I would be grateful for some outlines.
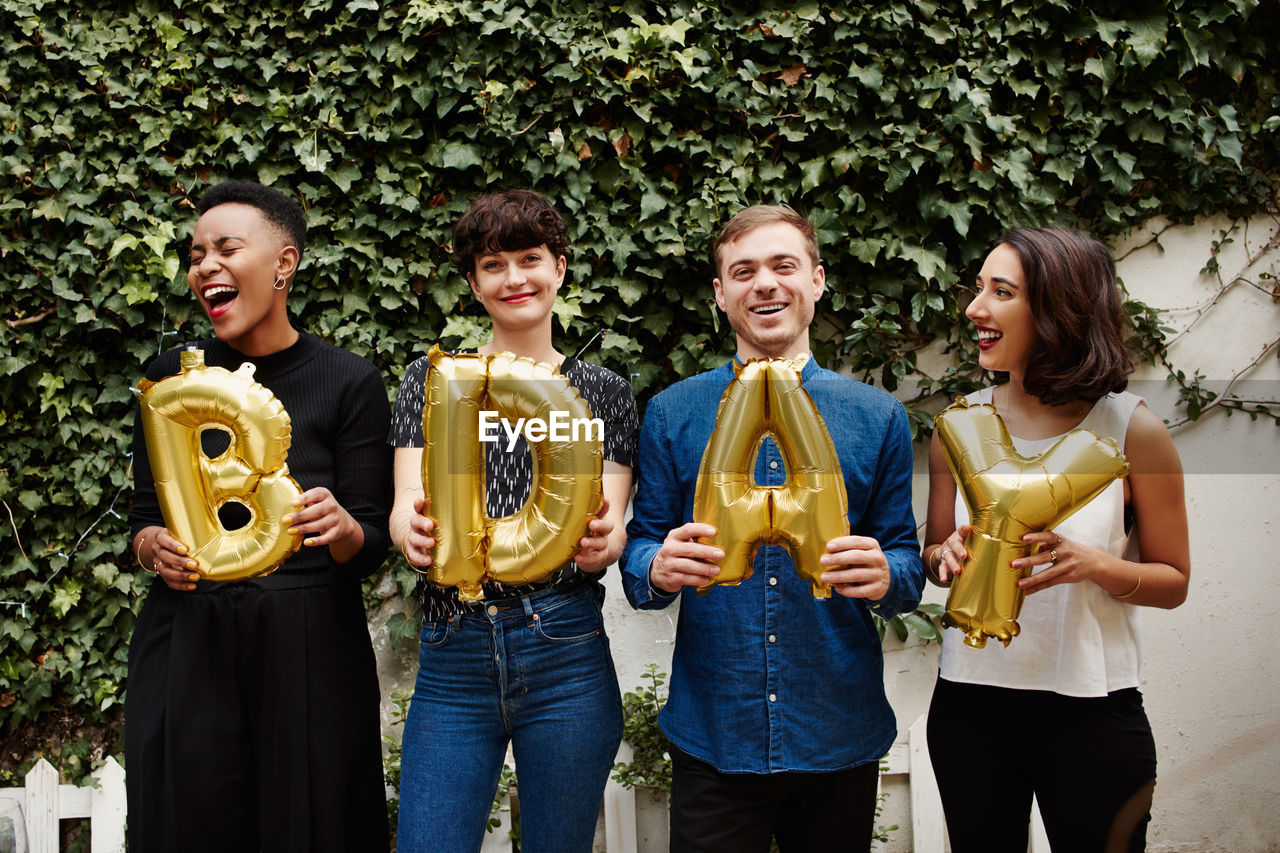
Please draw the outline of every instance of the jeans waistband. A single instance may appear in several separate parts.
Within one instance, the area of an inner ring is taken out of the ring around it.
[[[546,588],[523,596],[501,599],[487,600],[473,610],[456,614],[454,618],[480,620],[486,622],[512,618],[528,618],[537,612],[571,599],[594,593],[592,580],[584,578],[570,583]]]

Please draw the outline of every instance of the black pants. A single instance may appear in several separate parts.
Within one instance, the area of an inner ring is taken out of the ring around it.
[[[1080,853],[1144,850],[1156,769],[1155,744],[1137,688],[1116,691],[1103,698],[1076,698],[1045,691],[1021,690],[953,682],[938,679],[928,717],[928,740],[932,763],[939,786],[953,852],[1025,853],[1031,804],[1035,794],[1052,850]]]
[[[385,853],[389,846],[381,754],[377,677],[359,586],[354,579],[326,585],[281,589],[294,581],[283,572],[253,582],[205,585],[195,592],[174,592],[155,580],[131,642],[125,730],[130,853],[230,853],[237,850],[282,853]]]
[[[831,772],[786,772],[770,774],[726,774],[672,746],[673,779],[670,799],[671,853],[755,853],[766,853],[775,837],[780,851],[802,853],[850,853],[870,850],[878,780],[878,762],[873,761],[850,769]]]

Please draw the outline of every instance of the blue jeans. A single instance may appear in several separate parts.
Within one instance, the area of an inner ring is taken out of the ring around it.
[[[486,602],[484,609],[442,621],[424,623],[420,639],[420,668],[404,731],[397,848],[400,853],[474,851],[480,849],[508,743],[513,745],[520,807],[521,849],[527,853],[589,853],[603,791],[621,739],[622,713],[620,694],[594,582],[567,590],[553,588],[520,598]]]

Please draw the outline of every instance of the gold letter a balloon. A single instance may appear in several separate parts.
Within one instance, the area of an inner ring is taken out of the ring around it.
[[[832,588],[819,579],[825,568],[819,562],[829,540],[848,534],[847,496],[837,452],[814,403],[802,386],[797,362],[784,359],[751,359],[744,365],[734,363],[735,376],[722,396],[713,432],[701,462],[696,488],[693,519],[717,527],[715,543],[725,550],[719,577],[698,591],[703,594],[714,585],[736,585],[751,576],[756,551],[763,544],[786,545],[799,576],[809,581],[814,598],[830,598]],[[787,481],[780,486],[760,487],[754,480],[755,463],[764,437],[772,436],[785,458]]]
[[[198,562],[197,572],[207,579],[219,581],[238,580],[268,574],[298,549],[301,538],[289,535],[283,520],[302,491],[289,474],[286,462],[292,426],[287,412],[270,391],[252,379],[253,365],[245,364],[235,372],[204,365],[203,351],[190,350],[180,353],[181,372],[157,382],[142,382],[140,399],[145,439],[161,510],[170,533],[190,549],[190,556]],[[249,508],[251,522],[237,530],[225,530],[218,517],[218,509],[233,500]],[[231,445],[214,459],[206,456],[201,447],[201,432],[215,428],[231,434]]]
[[[1016,583],[1032,571],[1012,569],[1010,563],[1039,549],[1022,541],[1023,534],[1052,529],[1099,494],[1114,480],[1126,475],[1129,467],[1114,441],[1083,429],[1073,430],[1040,455],[1030,460],[1019,455],[994,407],[985,404],[973,405],[962,399],[936,416],[935,424],[946,459],[970,515],[971,532],[963,542],[969,556],[950,588],[943,624],[965,631],[965,644],[979,649],[985,646],[987,637],[997,637],[1006,647],[1019,630],[1017,620],[1025,595]]]

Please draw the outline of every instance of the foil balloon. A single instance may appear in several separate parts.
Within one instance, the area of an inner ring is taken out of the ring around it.
[[[443,587],[457,586],[461,600],[471,601],[483,598],[481,586],[486,572],[487,537],[484,507],[485,471],[483,448],[477,433],[478,418],[484,405],[487,377],[485,357],[478,355],[449,356],[434,347],[430,348],[423,414],[424,450],[422,460],[422,479],[428,503],[427,511],[436,525],[432,534],[436,542],[432,563],[424,572],[433,583]]]
[[[1128,465],[1115,442],[1086,429],[1074,429],[1041,454],[1029,459],[1018,454],[1002,420],[990,404],[972,405],[962,399],[936,416],[935,424],[943,452],[970,516],[971,531],[963,543],[968,556],[950,588],[943,623],[965,632],[965,645],[983,648],[988,637],[997,638],[1006,646],[1020,631],[1017,621],[1025,594],[1016,581],[1031,575],[1031,568],[1016,570],[1010,562],[1041,550],[1039,545],[1022,542],[1022,535],[1054,528],[1103,491],[1111,482],[1128,474]]]
[[[483,583],[491,579],[511,585],[543,581],[573,557],[590,521],[602,508],[603,424],[555,366],[507,353],[450,355],[431,347],[423,419],[424,440],[423,482],[437,543],[427,575],[436,585],[457,587],[462,601],[483,599]],[[508,442],[513,428],[525,436],[531,457],[533,475],[529,498],[518,511],[500,519],[489,518],[485,511],[484,439]]]
[[[160,506],[169,532],[189,549],[189,556],[199,564],[195,571],[210,581],[240,580],[270,573],[298,549],[302,538],[290,534],[282,518],[292,512],[302,490],[288,473],[287,458],[291,435],[291,418],[270,390],[253,380],[254,365],[245,363],[235,373],[219,367],[207,367],[201,350],[188,350],[180,353],[180,372],[157,382],[140,382],[142,423]],[[251,520],[240,529],[226,530],[218,516],[218,510],[231,501],[246,506]],[[217,457],[209,458],[201,448],[201,434],[211,428],[229,434],[231,444]]]
[[[720,400],[714,429],[700,465],[695,494],[693,521],[714,525],[718,533],[713,541],[725,551],[719,576],[698,591],[703,594],[714,585],[737,585],[751,576],[755,554],[761,545],[775,544],[787,547],[799,576],[809,582],[814,598],[830,598],[831,587],[819,579],[826,568],[818,561],[830,540],[848,534],[847,496],[838,456],[818,409],[800,383],[800,362],[784,359],[753,359],[744,364],[734,363],[735,375]],[[759,449],[766,437],[772,437],[785,459],[786,482],[775,486],[761,486],[755,483],[754,471]]]

